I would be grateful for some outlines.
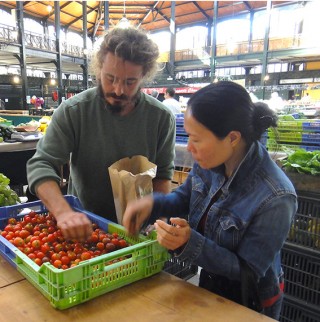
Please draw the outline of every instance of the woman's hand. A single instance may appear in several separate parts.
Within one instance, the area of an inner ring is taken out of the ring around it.
[[[191,229],[188,223],[185,219],[179,218],[170,218],[171,225],[164,222],[158,219],[154,225],[157,232],[157,239],[160,244],[166,248],[170,250],[174,250],[182,246],[187,243],[190,238],[191,233]]]
[[[129,234],[134,235],[138,234],[143,224],[149,217],[151,213],[153,206],[153,196],[147,196],[135,201],[129,202],[124,213],[123,217],[122,224],[127,230]]]

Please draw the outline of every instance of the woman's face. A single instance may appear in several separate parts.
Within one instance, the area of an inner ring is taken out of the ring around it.
[[[184,119],[184,127],[189,136],[187,148],[191,153],[196,162],[204,169],[208,169],[216,167],[227,162],[232,158],[233,152],[233,148],[232,141],[229,135],[222,139],[219,138],[215,135],[207,128],[195,119],[192,115],[189,108],[187,110]]]

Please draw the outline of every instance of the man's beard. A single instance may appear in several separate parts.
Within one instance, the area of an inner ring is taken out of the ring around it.
[[[131,102],[134,106],[138,99],[140,91],[138,90],[136,94],[132,97],[131,98],[126,95],[122,94],[123,95],[119,96],[112,92],[111,93],[107,93],[103,92],[103,90],[101,84],[99,84],[99,88],[101,95],[104,99],[106,108],[110,110],[113,114],[120,114]],[[124,103],[120,105],[111,104],[108,99],[110,97],[120,101]]]

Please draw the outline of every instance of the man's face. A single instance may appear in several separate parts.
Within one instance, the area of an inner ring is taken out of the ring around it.
[[[111,53],[108,52],[104,60],[100,74],[101,88],[108,107],[114,112],[124,115],[132,110],[141,84],[143,79],[143,69],[141,65],[137,65],[127,61],[125,61]]]

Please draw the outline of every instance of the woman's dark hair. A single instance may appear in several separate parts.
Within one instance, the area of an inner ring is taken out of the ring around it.
[[[261,102],[253,103],[248,93],[244,87],[236,83],[229,81],[221,81],[209,85],[199,90],[191,96],[188,102],[188,108],[195,119],[206,127],[218,137],[223,138],[227,136],[230,131],[239,131],[249,146],[254,141],[259,140],[264,132],[271,126],[277,127],[277,116],[265,103]]]
[[[159,50],[157,45],[150,39],[148,37],[145,31],[139,29],[131,28],[114,28],[106,33],[99,49],[95,54],[92,61],[92,68],[97,78],[98,78],[106,55],[110,52],[126,61],[128,61],[143,67],[143,73],[145,81],[153,78],[157,71],[158,65],[157,60],[159,56]]]

